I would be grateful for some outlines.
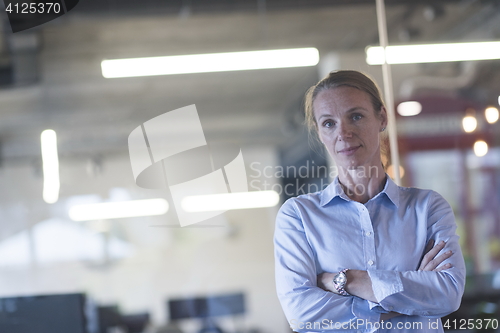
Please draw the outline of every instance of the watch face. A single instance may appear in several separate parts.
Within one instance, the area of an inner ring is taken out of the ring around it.
[[[334,282],[339,285],[345,284],[346,280],[346,277],[344,273],[340,273],[336,275],[334,279]]]

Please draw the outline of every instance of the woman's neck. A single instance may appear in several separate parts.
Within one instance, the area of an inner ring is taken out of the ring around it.
[[[352,200],[357,201],[364,204],[384,189],[386,175],[382,165],[379,166],[368,166],[370,167],[363,166],[353,169],[347,169],[340,167],[339,170],[339,181],[348,197]]]

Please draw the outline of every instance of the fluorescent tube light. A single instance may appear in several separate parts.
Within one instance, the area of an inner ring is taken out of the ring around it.
[[[187,212],[219,211],[267,207],[272,207],[278,204],[279,200],[279,194],[275,191],[256,191],[254,192],[245,192],[221,194],[190,196],[184,198],[181,203],[181,207]]]
[[[367,47],[366,52],[367,57],[366,60],[369,65],[380,65],[384,63],[385,58],[388,64],[426,63],[439,62],[466,61],[500,59],[500,42],[473,42],[471,43],[457,43],[435,44],[410,45],[390,46],[386,47],[385,50],[381,47]]]
[[[269,50],[241,52],[235,52],[189,55],[137,58],[125,59],[105,60],[101,62],[102,73],[105,78],[134,77],[143,76],[165,75],[230,71],[298,67],[314,66],[318,64],[319,60],[319,51],[315,48],[297,48],[293,49]]]
[[[116,202],[99,203],[95,204],[76,205],[70,208],[69,213],[70,218],[74,221],[100,220],[121,218],[147,216],[163,215],[167,212],[169,207],[168,202],[164,199],[159,198],[157,199],[152,199]]]
[[[45,202],[51,204],[57,202],[59,194],[60,185],[59,172],[59,167],[56,131],[48,129],[42,132],[41,137],[41,148],[43,168],[43,198]]]

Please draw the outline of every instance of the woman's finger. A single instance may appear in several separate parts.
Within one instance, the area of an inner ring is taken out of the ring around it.
[[[448,251],[436,257],[427,263],[427,265],[421,270],[428,271],[436,270],[437,267],[443,262],[447,259],[451,257],[453,255],[452,251]]]
[[[432,238],[427,244],[425,248],[424,255],[422,256],[420,264],[418,270],[422,270],[422,269],[425,265],[424,261],[423,263],[424,257],[425,253],[426,254],[433,248],[434,244],[434,240]]]
[[[433,248],[428,251],[427,251],[422,260],[419,270],[424,270],[424,266],[425,268],[429,262],[434,259],[434,258],[444,247],[446,243],[443,240],[436,245],[432,247]]]
[[[433,270],[437,272],[438,272],[442,270],[448,269],[452,267],[452,264],[448,263],[446,264],[436,268],[436,269]]]
[[[431,241],[430,239],[426,246],[424,254],[425,252],[425,254],[428,253],[433,247],[435,242],[432,238]]]
[[[423,270],[421,269],[425,266],[424,259],[425,254],[427,254],[432,248],[434,244],[434,240],[432,238],[426,245],[424,252],[424,254],[422,256],[418,270]]]

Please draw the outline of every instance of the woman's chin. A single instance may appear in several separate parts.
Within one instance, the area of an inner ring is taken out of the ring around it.
[[[343,161],[340,166],[348,170],[355,170],[364,165],[359,161],[355,159],[351,159],[347,161]]]

